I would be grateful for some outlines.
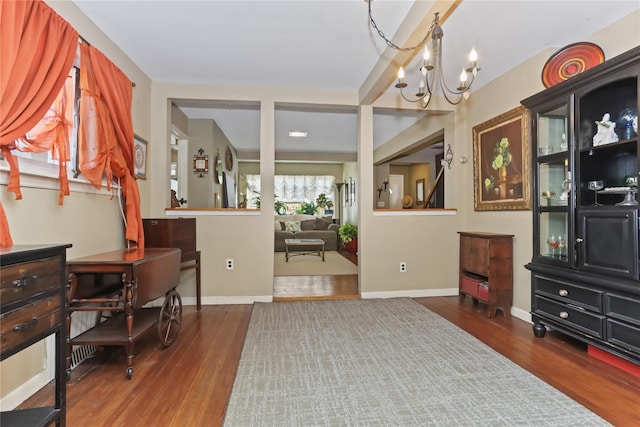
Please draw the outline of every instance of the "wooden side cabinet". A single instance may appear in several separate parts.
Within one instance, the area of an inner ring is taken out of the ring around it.
[[[196,241],[196,218],[183,218],[153,218],[143,219],[143,228],[145,236],[145,247],[152,248],[177,248],[181,249],[181,271],[192,269],[196,269],[196,298],[197,310],[201,311],[201,252],[197,250]]]
[[[460,236],[459,285],[460,302],[463,302],[466,296],[471,296],[475,305],[479,300],[487,304],[488,308],[487,316],[491,318],[498,309],[502,310],[505,317],[509,318],[513,295],[513,267],[512,244],[513,235],[478,232],[457,232]]]
[[[56,426],[64,426],[66,422],[66,378],[65,371],[66,329],[63,322],[66,317],[65,299],[66,283],[65,275],[66,249],[72,245],[45,246],[16,245],[0,249],[0,339],[1,345],[0,360],[4,360],[52,334],[55,334],[55,397],[53,406],[30,408],[0,413],[0,426],[7,427],[44,426],[55,422]]]

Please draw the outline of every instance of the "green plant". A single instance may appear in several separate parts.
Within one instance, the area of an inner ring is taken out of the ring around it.
[[[357,239],[358,227],[352,224],[347,223],[340,226],[338,233],[341,240],[344,244],[348,243],[355,239]]]
[[[274,208],[274,210],[277,215],[281,215],[285,214],[286,210],[286,208],[285,204],[277,199],[277,195],[275,195]],[[261,202],[261,196],[259,192],[255,191],[253,193],[255,194],[254,199],[257,208],[260,208]]]
[[[318,208],[325,209],[329,209],[333,207],[333,202],[323,193],[322,193],[317,196],[316,201],[315,201]]]
[[[301,214],[315,215],[318,208],[318,206],[313,202],[303,202],[300,207],[296,211],[296,213]]]

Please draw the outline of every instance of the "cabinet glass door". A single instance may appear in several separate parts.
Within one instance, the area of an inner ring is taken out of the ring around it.
[[[569,251],[568,214],[565,212],[541,212],[539,215],[539,240],[540,256],[549,260],[562,261],[566,262],[568,260],[570,249]]]
[[[569,227],[569,215],[573,194],[570,167],[570,154],[568,122],[568,103],[542,111],[537,114],[536,143],[536,182],[537,228],[538,232],[537,253],[538,259],[550,262],[566,262],[573,257],[573,246],[568,244],[573,235]]]
[[[537,144],[539,157],[560,152],[565,152],[568,150],[567,129],[567,114],[568,110],[567,105],[564,105],[544,113],[539,114],[538,119],[538,139]]]

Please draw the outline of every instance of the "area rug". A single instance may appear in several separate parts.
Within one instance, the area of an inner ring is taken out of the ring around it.
[[[397,299],[255,303],[224,423],[225,426],[576,426],[609,425],[583,406],[515,364],[461,329],[411,299]]]
[[[291,257],[287,263],[285,260],[285,252],[276,252],[274,263],[274,276],[280,276],[335,275],[358,274],[358,267],[335,251],[325,251],[325,262],[319,256],[311,255],[295,256]]]

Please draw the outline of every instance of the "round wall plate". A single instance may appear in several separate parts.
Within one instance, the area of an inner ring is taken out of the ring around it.
[[[555,52],[544,65],[542,73],[542,80],[544,85],[548,88],[568,79],[589,69],[604,62],[604,52],[598,45],[588,42],[577,42],[569,45]]]

